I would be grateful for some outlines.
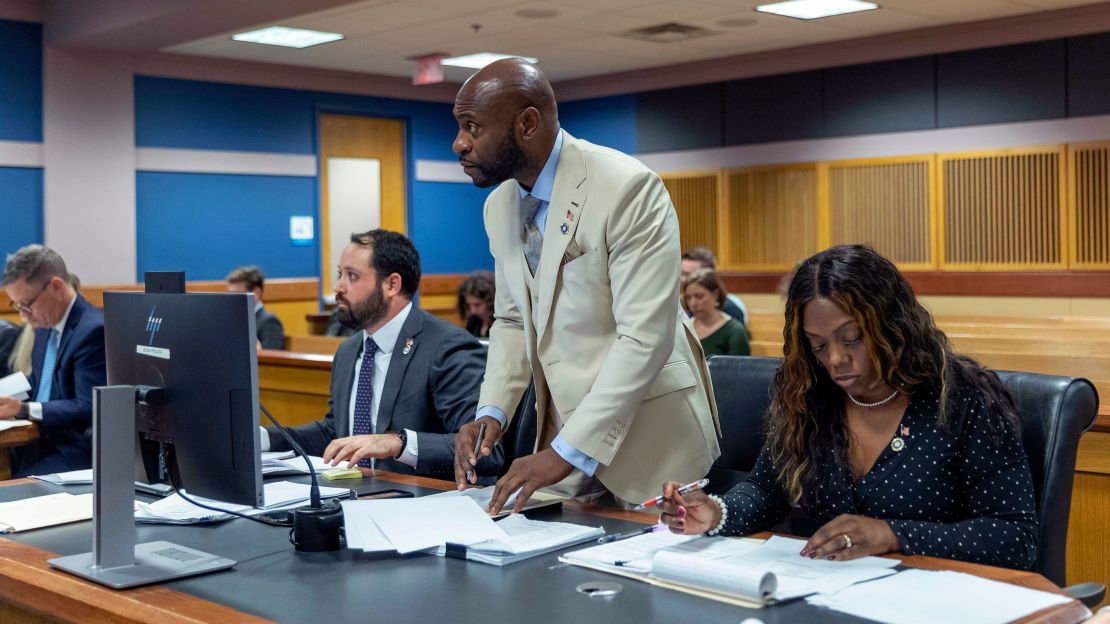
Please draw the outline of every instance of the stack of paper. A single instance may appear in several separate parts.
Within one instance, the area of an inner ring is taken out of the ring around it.
[[[908,570],[889,577],[853,586],[831,595],[818,595],[807,598],[807,602],[860,617],[890,624],[927,624],[937,622],[949,624],[1000,624],[1017,620],[1038,611],[1069,602],[1069,597],[990,580],[968,574],[949,571]]]
[[[20,401],[24,401],[29,398],[29,394],[31,387],[27,378],[22,372],[16,372],[0,379],[0,396],[10,397]]]
[[[91,519],[93,510],[93,494],[74,495],[67,493],[60,493],[36,497],[10,502],[0,503],[0,532],[4,533],[20,531]]]
[[[369,501],[343,501],[347,546],[370,552],[395,551],[402,554],[423,551],[444,556],[448,543],[465,547],[466,558],[496,565],[502,565],[548,552],[603,535],[603,529],[570,524],[535,521],[516,514],[496,523],[473,498],[457,495],[453,496],[436,495],[418,498]]]
[[[805,541],[774,536],[765,542],[757,540],[682,536],[665,533],[648,533],[643,535],[566,554],[560,559],[569,563],[608,572],[721,601],[747,606],[759,606],[815,593],[832,593],[856,583],[894,574],[898,560],[873,557],[866,557],[846,562],[809,559],[798,554]]]
[[[450,490],[431,496],[438,497],[456,497],[461,496],[473,499],[483,509],[487,508],[492,498],[495,487],[489,486],[482,488],[469,488],[462,491]],[[529,511],[539,508],[562,503],[567,498],[540,491],[535,491],[524,506],[523,511]],[[511,513],[520,490],[518,490],[509,496],[503,506],[502,511],[493,517],[498,518],[507,516]]]
[[[176,493],[152,503],[137,502],[135,516],[137,522],[144,523],[175,524],[192,524],[225,520],[233,517],[232,514],[219,512],[196,506]],[[258,515],[265,512],[298,506],[308,501],[310,496],[310,485],[283,481],[264,484],[264,508],[255,508],[245,505],[240,505],[194,496],[189,497],[206,505],[221,509],[248,515]],[[343,488],[319,487],[321,497],[347,496],[350,490]]]
[[[297,455],[291,451],[286,452],[263,452],[261,466],[263,476],[294,474],[309,474],[309,472],[305,458]],[[325,463],[321,457],[309,456],[315,470],[319,472],[333,468],[329,464]]]
[[[67,485],[89,485],[93,483],[93,469],[85,469],[59,473],[52,473],[44,475],[32,475],[31,478],[62,486]]]

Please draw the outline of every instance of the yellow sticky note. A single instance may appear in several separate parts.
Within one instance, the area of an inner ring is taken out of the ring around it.
[[[322,472],[322,476],[330,480],[348,479],[357,478],[362,478],[362,472],[357,468],[343,468],[337,467]]]

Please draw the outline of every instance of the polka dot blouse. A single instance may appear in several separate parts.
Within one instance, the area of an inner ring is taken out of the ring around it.
[[[829,466],[818,483],[813,497],[805,496],[802,511],[821,525],[844,513],[886,520],[897,537],[903,552],[1030,570],[1036,559],[1037,522],[1031,474],[1022,445],[1013,432],[1004,433],[997,442],[991,436],[986,409],[978,398],[964,395],[949,412],[947,427],[937,425],[938,394],[920,392],[911,398],[899,429],[904,446],[892,439],[868,473],[856,481],[846,465]],[[740,535],[768,529],[780,522],[790,509],[786,491],[778,484],[768,450],[764,447],[749,478],[723,496],[729,514],[721,535]]]

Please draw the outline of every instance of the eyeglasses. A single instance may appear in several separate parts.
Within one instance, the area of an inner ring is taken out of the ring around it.
[[[30,314],[33,306],[37,300],[49,285],[51,284],[52,280],[48,280],[31,300],[26,303],[20,303],[13,301],[11,303],[11,308],[15,311],[22,314]]]

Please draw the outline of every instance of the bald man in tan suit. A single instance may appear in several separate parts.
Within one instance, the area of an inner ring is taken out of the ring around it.
[[[504,430],[531,378],[535,380],[539,423],[536,453],[516,460],[497,484],[490,510],[498,512],[510,494],[523,487],[515,507],[519,509],[535,489],[555,485],[569,495],[590,495],[602,486],[622,501],[637,502],[654,496],[666,479],[695,480],[705,474],[718,454],[716,411],[702,349],[678,303],[680,249],[677,216],[660,178],[628,155],[575,138],[559,128],[556,103],[548,81],[536,67],[517,58],[496,62],[474,75],[459,92],[454,110],[460,128],[453,147],[477,187],[499,185],[486,200],[485,223],[496,265],[497,290],[489,356],[476,421],[464,427],[456,437],[456,479],[462,488],[476,457],[473,451],[480,424],[487,425],[479,453],[486,455]]]

